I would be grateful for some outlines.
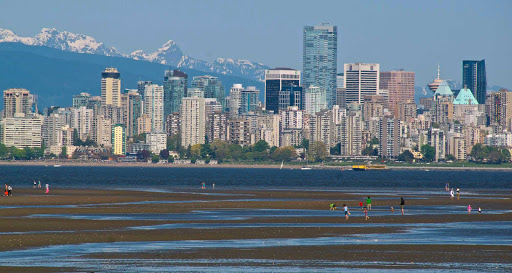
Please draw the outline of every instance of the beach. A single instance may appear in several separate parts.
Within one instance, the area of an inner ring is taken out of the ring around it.
[[[23,188],[16,190],[14,196],[0,198],[0,215],[3,223],[0,227],[0,257],[3,262],[0,272],[80,272],[85,270],[121,272],[128,261],[132,261],[132,268],[143,265],[149,271],[210,268],[220,272],[247,268],[283,272],[291,271],[290,262],[298,269],[324,271],[346,269],[407,269],[439,271],[451,269],[479,268],[483,270],[505,271],[512,266],[512,248],[509,228],[512,221],[510,191],[476,190],[458,200],[449,198],[444,189],[434,192],[409,191],[395,194],[385,191],[372,193],[372,209],[369,213],[370,219],[365,220],[358,203],[366,197],[360,192],[309,190],[213,190],[209,184],[209,188],[166,192],[80,188],[51,190],[47,197],[41,189]],[[342,204],[347,204],[351,213],[350,218],[346,221],[342,209]],[[399,203],[401,196],[406,200],[405,215],[401,215]],[[330,212],[329,206],[334,201],[339,209]],[[466,209],[469,203],[474,208],[470,215]],[[505,232],[494,237],[488,232]],[[478,206],[483,208],[482,214],[477,214]],[[66,262],[71,256],[75,262]]]

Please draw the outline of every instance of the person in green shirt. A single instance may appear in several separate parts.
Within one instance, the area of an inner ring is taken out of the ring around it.
[[[371,198],[369,195],[366,201],[367,203],[367,209],[370,210],[371,210]]]

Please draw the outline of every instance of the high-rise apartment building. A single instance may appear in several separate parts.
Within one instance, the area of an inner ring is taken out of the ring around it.
[[[181,101],[182,103],[182,98],[187,96],[188,75],[180,70],[175,69],[173,70],[165,71],[164,78],[163,86],[164,90],[164,118],[171,114],[180,111]]]
[[[378,138],[380,142],[378,150],[381,157],[388,158],[394,158],[399,156],[400,150],[400,137],[401,139],[400,121],[397,119],[384,117],[379,119],[378,130]]]
[[[365,96],[368,95],[379,95],[380,75],[380,64],[360,63],[348,63],[344,65],[344,71],[345,95],[345,102],[347,105],[351,103],[357,103],[362,104]]]
[[[91,97],[91,95],[89,93],[83,92],[78,95],[74,95],[73,98],[73,106],[74,108],[78,108],[82,106],[86,106],[86,108],[89,104],[89,100]]]
[[[342,116],[340,124],[341,125],[340,140],[340,154],[344,156],[356,156],[361,155],[362,151],[362,118],[361,111],[348,111]]]
[[[146,135],[146,143],[150,145],[151,152],[154,154],[158,154],[163,150],[167,148],[167,138],[165,133],[150,133]]]
[[[485,60],[479,60],[481,61],[473,60],[463,60],[463,80],[462,80],[464,88],[469,88],[472,92],[479,104],[485,104],[486,94],[486,88],[487,84],[486,77]]]
[[[298,106],[301,110],[303,105],[293,105],[284,103],[284,98],[280,104],[280,97],[286,97],[288,94],[288,101],[292,101],[295,97],[301,84],[301,75],[300,71],[288,68],[276,68],[265,71],[265,102],[264,100],[265,109],[277,113],[281,110],[286,110],[288,106]]]
[[[145,88],[144,102],[143,113],[148,115],[151,120],[151,132],[164,132],[164,91],[163,87],[155,84],[150,85],[146,85]]]
[[[25,89],[16,88],[14,89],[8,89],[3,92],[4,106],[4,117],[8,118],[13,117],[18,113],[28,114],[31,112],[30,101],[30,92]]]
[[[121,124],[116,124],[112,126],[112,134],[111,132],[112,140],[111,139],[112,146],[112,153],[115,155],[125,155],[126,153],[126,129],[125,125]]]
[[[254,111],[259,105],[259,96],[260,90],[256,89],[257,88],[253,86],[249,86],[246,88],[241,90],[240,95],[240,104],[239,113],[242,114],[246,114],[246,113]]]
[[[206,125],[205,108],[205,98],[199,97],[187,97],[182,99],[181,109],[180,113],[181,117],[181,141],[183,147],[192,146],[198,144],[205,144],[205,129]]]
[[[142,96],[139,94],[137,89],[132,89],[134,90],[127,89],[122,96],[122,106],[125,113],[125,117],[126,121],[125,122],[127,129],[126,131],[127,137],[131,137],[137,134],[137,130],[138,126],[137,124],[137,120],[142,114],[143,105]]]
[[[337,27],[324,24],[317,26],[305,26],[303,34],[303,83],[306,88],[312,85],[320,87],[324,93],[329,107],[336,103],[336,86],[337,64],[337,48],[338,44]]]
[[[0,143],[1,143],[8,147],[14,146],[19,149],[26,148],[40,148],[42,144],[42,137],[41,132],[43,120],[42,116],[34,115],[25,116],[22,112],[13,117],[6,118],[0,121]]]
[[[489,121],[489,125],[494,126],[500,126],[504,129],[511,130],[512,122],[512,92],[506,89],[502,89],[498,92],[492,93],[487,96],[486,105],[486,113],[488,117]]]
[[[382,89],[388,90],[388,100],[389,108],[390,112],[396,115],[398,105],[405,102],[410,101],[414,101],[415,85],[415,72],[399,70],[398,71],[380,72],[380,81],[379,88]]]
[[[230,143],[244,146],[252,144],[251,143],[251,133],[250,131],[251,123],[249,120],[242,118],[238,118],[240,119],[235,119],[229,120],[229,128],[228,130],[229,134],[228,138]]]
[[[104,72],[102,72],[101,89],[101,106],[110,105],[117,107],[121,107],[121,83],[120,74],[116,68],[106,68]]]
[[[204,76],[198,76],[194,77],[191,84],[192,88],[197,88],[203,91],[204,98],[214,98],[224,106],[225,102],[225,90],[223,85],[221,81],[216,77],[206,75]],[[190,97],[192,95],[186,95]]]
[[[144,100],[145,90],[146,86],[154,84],[151,82],[153,81],[138,81],[137,84],[138,93],[140,94],[143,100]]]
[[[322,88],[315,86],[311,86],[307,88],[306,88],[304,96],[304,109],[307,113],[311,115],[315,115],[318,112],[324,109],[327,109],[328,107],[325,95],[326,94]]]
[[[181,120],[179,112],[175,112],[167,116],[166,121],[166,132],[168,136],[172,136],[177,135],[181,133]]]
[[[206,135],[210,143],[217,139],[225,141],[229,140],[228,139],[228,118],[227,114],[219,111],[215,111],[217,112],[210,113],[207,118],[206,131]]]
[[[78,136],[82,141],[86,141],[91,135],[91,131],[93,123],[93,110],[88,109],[84,106],[77,109],[73,108],[71,112],[71,127],[77,130]]]
[[[92,138],[96,143],[98,146],[103,147],[111,147],[112,143],[111,144],[112,138],[112,127],[111,120],[102,115],[97,115],[94,119],[93,123],[92,132]]]

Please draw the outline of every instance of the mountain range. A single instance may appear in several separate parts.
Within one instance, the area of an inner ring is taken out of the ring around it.
[[[137,50],[128,54],[124,54],[114,47],[108,46],[101,42],[96,41],[93,37],[81,34],[76,34],[65,31],[60,31],[54,28],[43,28],[40,33],[32,37],[20,37],[10,30],[0,28],[0,43],[8,42],[15,43],[20,43],[32,46],[44,46],[72,52],[102,55],[112,57],[120,57],[157,63],[180,69],[184,68],[207,72],[240,77],[260,81],[264,81],[264,70],[270,68],[264,64],[248,61],[250,60],[236,60],[228,58],[218,58],[212,62],[203,61],[183,54],[182,50],[174,41],[170,40],[155,52],[147,53],[141,50]]]

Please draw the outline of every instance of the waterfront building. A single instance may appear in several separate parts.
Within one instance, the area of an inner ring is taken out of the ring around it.
[[[137,134],[148,133],[150,133],[152,129],[152,122],[151,117],[147,114],[142,114],[137,120]]]
[[[168,136],[171,136],[180,134],[181,130],[181,123],[180,114],[179,112],[175,112],[167,116],[166,123],[166,132]]]
[[[5,118],[0,121],[0,142],[9,148],[13,146],[19,149],[26,148],[40,148],[42,145],[42,128],[43,120],[42,116],[33,114],[27,115],[23,113],[16,113],[13,117]]]
[[[150,145],[150,150],[153,154],[157,155],[163,150],[167,148],[167,137],[165,133],[149,133],[147,134],[146,135],[146,143]]]
[[[206,129],[206,135],[209,142],[210,143],[217,139],[225,141],[229,140],[228,139],[228,115],[219,111],[215,111],[208,114],[207,118]]]
[[[71,122],[70,127],[77,130],[78,136],[82,141],[86,141],[91,135],[91,132],[93,120],[93,110],[88,109],[84,106],[76,109],[72,107],[71,116]]]
[[[112,136],[112,126],[111,119],[105,117],[105,116],[101,115],[97,115],[94,119],[92,129],[92,140],[95,141],[98,146],[103,147],[111,147],[112,143],[111,144]]]
[[[322,94],[326,99],[328,107],[336,104],[336,86],[337,64],[337,52],[338,42],[337,27],[324,24],[317,26],[305,26],[303,34],[303,81],[304,87],[316,86],[321,88]]]
[[[120,74],[116,68],[106,68],[104,72],[102,72],[101,89],[101,106],[111,105],[117,107],[121,107],[121,83]]]
[[[380,65],[373,63],[345,63],[344,67],[345,97],[345,104],[356,103],[362,104],[365,96],[368,95],[379,95],[380,77]]]
[[[111,132],[112,140],[111,139],[112,146],[112,153],[115,155],[125,155],[126,153],[126,129],[125,125],[121,124],[116,124],[112,126],[112,134]]]
[[[164,107],[163,103],[164,99],[164,92],[163,87],[155,84],[147,85],[146,84],[145,89],[144,102],[143,113],[148,115],[151,119],[151,131],[158,132],[164,132]]]
[[[380,81],[379,88],[381,89],[388,90],[388,108],[397,118],[397,108],[400,104],[405,103],[409,101],[414,101],[415,97],[415,72],[399,70],[398,71],[380,72]]]
[[[401,134],[400,121],[397,119],[384,117],[379,119],[378,132],[379,146],[378,151],[380,156],[384,158],[395,158],[399,156],[400,152],[400,142]]]
[[[4,90],[3,94],[4,110],[4,117],[8,118],[13,117],[17,114],[21,113],[23,114],[27,114],[31,113],[30,94],[29,90],[19,88],[10,89]]]
[[[288,106],[293,106],[298,106],[301,110],[303,105],[292,105],[291,102],[296,103],[296,97],[298,92],[301,85],[301,74],[299,70],[288,68],[274,68],[276,69],[265,70],[265,102],[264,100],[265,109],[277,113],[281,110],[286,110]],[[287,96],[289,100],[285,100]],[[280,101],[280,96],[283,99]],[[289,105],[285,102],[291,103]]]
[[[235,119],[229,120],[228,139],[229,143],[234,144],[238,144],[244,146],[251,145],[251,134],[250,129],[251,125],[249,120],[242,118],[237,118],[239,119]]]
[[[164,116],[166,117],[172,113],[181,111],[180,110],[182,98],[187,96],[188,80],[188,75],[180,70],[175,69],[166,71],[165,70],[163,86],[164,90]]]
[[[463,67],[462,76],[463,74],[462,84],[471,90],[477,102],[481,104],[485,104],[486,94],[487,94],[486,89],[487,85],[486,76],[485,60],[479,60],[481,61],[473,60],[463,60]]]
[[[127,130],[127,137],[132,137],[137,134],[138,127],[137,122],[138,118],[142,115],[143,104],[142,97],[136,89],[130,90],[128,88],[122,96],[122,103],[123,109],[125,113],[125,117],[126,121],[125,122]]]
[[[205,106],[205,99],[201,97],[187,97],[182,99],[181,109],[180,113],[181,125],[181,142],[183,147],[192,146],[198,144],[205,144],[205,129],[206,125]]]

